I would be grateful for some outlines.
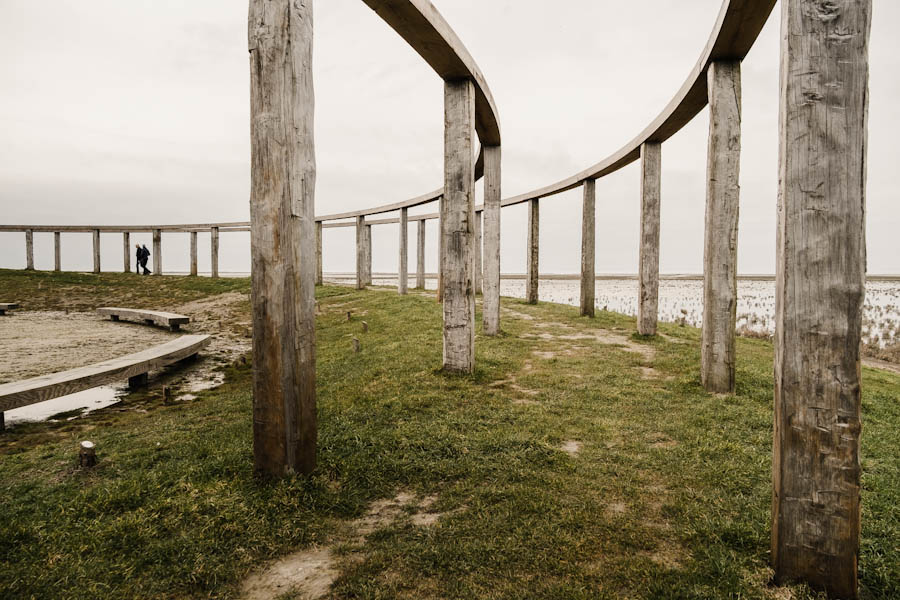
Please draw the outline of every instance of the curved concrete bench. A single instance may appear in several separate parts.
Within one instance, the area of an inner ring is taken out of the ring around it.
[[[0,385],[0,426],[2,426],[2,412],[74,393],[126,378],[132,387],[146,382],[148,372],[193,356],[210,343],[211,335],[186,335],[166,343],[140,352],[82,367],[20,381]]]
[[[178,331],[181,325],[186,324],[190,322],[190,317],[174,313],[159,311],[113,307],[103,307],[97,309],[97,313],[103,316],[109,316],[114,321],[120,320],[121,318],[142,321],[148,324],[153,324],[170,328],[173,331]]]
[[[11,310],[19,308],[19,303],[0,303],[0,315],[4,315],[7,310]]]

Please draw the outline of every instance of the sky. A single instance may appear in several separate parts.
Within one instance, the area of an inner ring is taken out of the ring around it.
[[[247,0],[0,0],[0,222],[7,224],[171,224],[249,220],[250,171]],[[642,131],[672,98],[699,57],[719,12],[720,0],[432,0],[480,65],[497,103],[503,135],[503,197],[507,197],[555,182],[603,159]],[[327,214],[399,201],[440,187],[443,168],[443,85],[426,63],[360,0],[316,0],[314,54],[317,164],[316,214]],[[742,68],[743,118],[738,271],[743,274],[774,273],[778,138],[777,134],[780,7],[776,9]],[[870,55],[870,100],[867,205],[868,272],[900,274],[900,205],[895,178],[900,120],[893,103],[900,94],[900,1],[874,0]],[[708,114],[705,110],[663,146],[660,271],[664,273],[700,273],[702,268]],[[639,163],[597,181],[597,273],[636,273],[639,226]],[[576,273],[580,267],[581,190],[577,189],[541,201],[540,268],[544,273]],[[525,272],[526,206],[503,209],[501,269],[506,273]],[[324,230],[324,266],[328,273],[354,270],[353,228]],[[398,225],[373,227],[374,271],[397,270]],[[222,234],[219,268],[225,271],[249,271],[249,233]],[[90,269],[90,234],[63,234],[63,269]],[[188,270],[188,234],[163,234],[163,264],[167,272]],[[0,269],[25,266],[24,234],[0,232]],[[101,235],[103,270],[122,269],[122,239],[118,233]],[[36,267],[53,268],[52,233],[35,233]],[[427,225],[427,270],[437,267],[436,222]],[[209,252],[200,251],[200,270],[209,269]],[[132,242],[150,243],[149,234],[132,234]],[[415,267],[415,245],[411,242],[409,265]],[[208,248],[208,235],[200,234],[201,249]],[[434,204],[410,212],[434,212]]]

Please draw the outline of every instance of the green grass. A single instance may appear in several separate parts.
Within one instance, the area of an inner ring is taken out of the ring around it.
[[[628,338],[655,349],[656,379],[642,378],[642,356],[590,340],[539,339],[529,335],[583,333],[605,328],[630,337],[635,320],[603,311],[593,320],[579,318],[572,307],[505,300],[503,305],[536,320],[504,317],[503,336],[477,339],[477,371],[469,378],[441,374],[440,306],[431,298],[324,286],[316,291],[323,314],[318,318],[319,467],[314,475],[264,483],[252,477],[250,366],[230,367],[226,384],[187,403],[142,405],[148,412],[106,410],[72,422],[32,426],[0,435],[0,598],[236,598],[242,578],[267,560],[315,544],[334,544],[341,573],[332,590],[334,598],[771,598],[768,567],[772,409],[772,345],[764,340],[738,340],[738,393],[724,398],[706,394],[699,384],[699,330],[662,324],[663,339]],[[900,419],[900,376],[863,369],[863,461],[861,579],[871,598],[900,598],[900,459],[897,448]],[[73,288],[79,297],[114,299],[138,291],[150,299],[247,290],[247,282],[188,278],[0,273],[0,288],[14,282],[18,300],[43,308],[60,288]],[[437,509],[446,514],[436,526],[416,527],[406,518],[368,537],[361,549],[343,541],[348,521],[362,515],[373,500],[394,496],[399,490],[438,495]],[[90,472],[75,469],[78,440],[95,440],[100,464]],[[574,458],[558,449],[563,440],[580,440],[583,450]],[[801,586],[793,586],[793,598],[816,597]],[[354,355],[350,338],[360,338],[362,351]],[[489,386],[514,375],[516,385]]]

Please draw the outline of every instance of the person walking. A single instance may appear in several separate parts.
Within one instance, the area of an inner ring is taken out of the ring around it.
[[[141,274],[141,266],[143,255],[143,251],[140,244],[135,244],[136,252],[136,261],[135,265],[137,274]]]
[[[147,267],[148,260],[151,254],[150,250],[144,245],[139,249],[140,255],[140,265],[143,270],[143,275],[149,275],[150,271]]]

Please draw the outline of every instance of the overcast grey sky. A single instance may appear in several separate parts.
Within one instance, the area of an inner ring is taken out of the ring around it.
[[[249,216],[249,74],[246,35],[247,0],[0,0],[0,204],[3,224],[143,224],[248,220]],[[718,12],[721,0],[539,0],[433,0],[482,68],[499,108],[504,143],[503,197],[551,183],[595,163],[628,141],[652,120],[677,91],[702,51]],[[360,0],[316,0],[315,9],[316,142],[318,166],[317,211],[318,215],[401,200],[439,187],[442,174],[442,82],[421,59]],[[743,67],[743,140],[739,272],[774,273],[777,174],[778,6]],[[874,0],[868,176],[868,272],[900,273],[895,141],[900,135],[900,117],[893,105],[900,94],[900,1]],[[661,270],[665,273],[701,271],[707,115],[705,111],[663,147]],[[598,182],[597,272],[634,273],[637,268],[639,169],[637,163]],[[541,202],[541,271],[579,271],[581,193],[576,189]],[[503,212],[502,271],[524,272],[525,210],[516,206]],[[353,270],[353,229],[325,230],[325,270]],[[397,226],[374,227],[374,270],[396,270]],[[249,235],[227,233],[222,240],[222,270],[249,270]],[[72,234],[63,236],[64,269],[90,267],[90,235]],[[187,270],[187,234],[164,235],[164,268]],[[24,266],[23,234],[0,234],[0,268]],[[103,235],[103,269],[121,268],[121,235]],[[52,236],[35,234],[37,268],[52,268]],[[428,224],[428,270],[436,265],[435,224]],[[208,253],[201,253],[201,269],[208,265]]]

